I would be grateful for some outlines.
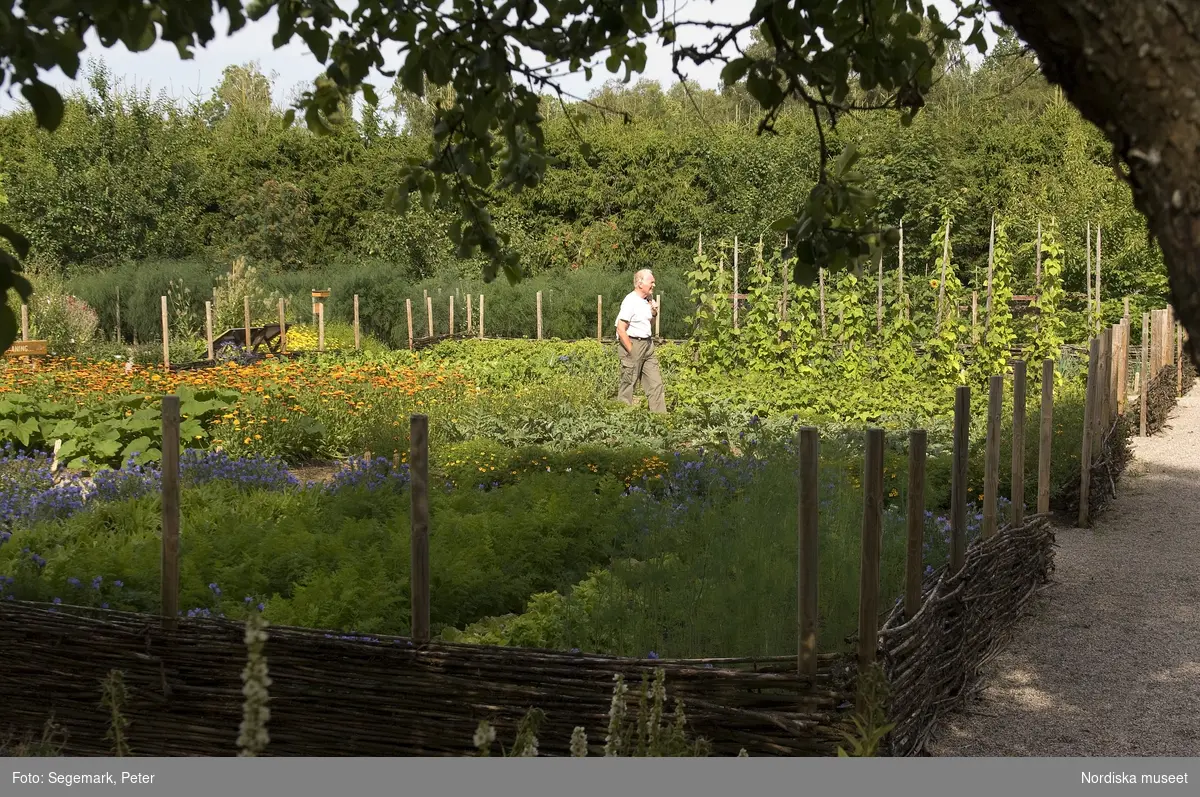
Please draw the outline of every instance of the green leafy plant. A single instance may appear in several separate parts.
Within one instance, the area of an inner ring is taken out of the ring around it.
[[[838,745],[838,757],[875,757],[879,752],[883,741],[896,724],[887,720],[886,704],[888,691],[886,679],[878,663],[873,663],[871,667],[859,675],[859,688],[861,696],[861,706],[852,717],[854,732],[841,732],[848,748]]]

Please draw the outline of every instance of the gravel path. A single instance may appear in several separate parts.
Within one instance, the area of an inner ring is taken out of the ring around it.
[[[1117,497],[1097,519],[1093,530],[1056,526],[1056,570],[1053,581],[1030,616],[1023,619],[1009,646],[988,668],[978,697],[941,724],[927,752],[941,756],[1200,756],[1200,590],[1200,389],[1182,398],[1162,431],[1150,439],[1133,438],[1133,458],[1118,487]]]

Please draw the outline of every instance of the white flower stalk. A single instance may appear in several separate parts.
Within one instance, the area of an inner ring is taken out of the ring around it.
[[[496,730],[485,720],[481,720],[476,729],[473,739],[474,746],[482,757],[488,756],[490,748],[496,737]]]
[[[248,652],[248,660],[243,672],[243,718],[238,739],[239,757],[252,757],[261,755],[269,742],[267,727],[270,716],[268,705],[270,680],[264,648],[268,637],[266,630],[267,623],[260,613],[251,613],[246,623],[245,642]]]
[[[615,684],[609,715],[610,721],[605,743],[605,756],[616,756],[620,754],[622,743],[621,737],[625,716],[625,697],[627,689],[623,676],[619,673],[614,675]]]
[[[576,726],[572,733],[570,745],[570,753],[572,757],[586,757],[588,753],[586,729],[582,726]]]

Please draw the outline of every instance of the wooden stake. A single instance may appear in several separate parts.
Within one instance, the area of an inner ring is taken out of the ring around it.
[[[162,345],[163,347],[163,363],[165,369],[169,369],[170,365],[169,348],[169,335],[168,316],[167,297],[162,295],[161,300]]]
[[[354,334],[355,350],[360,352],[361,348],[360,327],[359,297],[356,293],[353,297],[353,318]]]
[[[1053,405],[1055,372],[1053,359],[1043,359],[1042,370],[1038,480],[1037,509],[1038,514],[1047,514],[1050,508],[1051,457],[1054,437],[1053,420],[1054,409]]]
[[[180,401],[177,395],[164,395],[162,401],[161,417],[162,429],[161,464],[162,506],[161,559],[161,610],[164,628],[174,630],[177,624],[180,576],[179,558],[180,526],[179,453],[180,445]]]
[[[252,344],[251,333],[251,324],[250,301],[249,296],[244,296],[244,327],[246,352],[249,352]],[[318,309],[319,314],[323,306],[323,303]]]
[[[739,249],[737,235],[734,238],[733,263],[733,324],[735,329],[739,329],[739,316],[738,297],[737,297],[739,286]]]
[[[1182,388],[1183,384],[1182,377],[1182,354],[1183,334],[1182,325],[1176,321],[1175,335],[1176,341],[1176,356],[1175,360],[1176,374],[1177,397],[1182,397]]]
[[[280,350],[281,354],[287,354],[287,333],[285,317],[285,300],[281,297],[278,302],[278,308],[280,332]]]
[[[861,677],[875,664],[878,648],[878,608],[880,585],[882,520],[883,510],[883,470],[884,430],[870,427],[866,432],[863,489],[863,509],[860,570],[859,641],[858,670]],[[865,696],[861,688],[858,693],[859,710],[863,709]]]
[[[322,301],[318,306],[318,349],[321,353],[325,351],[325,329],[324,308],[324,304]]]
[[[939,283],[939,287],[937,307],[937,319],[935,327],[939,330],[942,319],[943,305],[945,290],[946,275],[949,257],[949,246],[950,224],[947,222],[941,271]]]
[[[922,601],[922,586],[924,571],[923,546],[923,536],[925,524],[925,473],[927,442],[927,432],[923,429],[911,429],[909,434],[907,511],[906,521],[907,533],[905,607],[905,618],[910,621],[920,609]]]
[[[979,334],[977,318],[978,302],[978,291],[972,291],[972,328],[971,332],[973,344],[977,344],[979,340]]]
[[[1101,288],[1101,228],[1098,222],[1096,229],[1095,254],[1095,292],[1096,314],[1096,321],[1098,325],[1102,325],[1104,316],[1103,312]]]
[[[416,644],[428,643],[430,636],[430,576],[429,543],[430,520],[428,497],[428,416],[413,414],[410,419],[410,449],[409,464],[410,484],[411,542],[410,547],[411,557],[410,574],[412,615],[411,626],[411,637]]]
[[[1003,400],[1003,378],[1000,374],[989,377],[989,396],[986,432],[984,495],[984,502],[981,535],[984,540],[997,534],[998,496],[1000,457],[1000,431]]]
[[[428,335],[431,340],[434,336],[434,324],[432,308],[432,297],[426,295],[425,299],[426,301],[427,318],[428,326]]]
[[[541,340],[543,336],[542,317],[542,292],[538,291],[536,294],[536,317],[537,339]]]
[[[472,333],[473,329],[473,306],[471,294],[465,294],[466,306],[466,332],[468,335]]]
[[[1085,235],[1086,265],[1086,273],[1085,278],[1087,301],[1087,320],[1089,336],[1093,334],[1094,328],[1093,308],[1092,285],[1091,250],[1091,227],[1090,220],[1087,224],[1087,231]]]
[[[658,311],[655,315],[655,331],[654,333],[655,337],[661,339],[661,330],[660,326],[662,311],[661,294],[656,295],[656,301],[658,305]]]
[[[1129,319],[1125,315],[1119,325],[1116,384],[1117,388],[1117,415],[1124,415],[1128,402],[1128,361],[1129,339]]]
[[[1041,267],[1041,254],[1042,232],[1041,220],[1038,221],[1035,262],[1035,286],[1040,289]]]
[[[406,299],[407,322],[408,338],[408,347],[411,351],[414,347],[413,317],[412,310],[411,299]]]
[[[1026,400],[1026,362],[1018,359],[1013,362],[1013,420],[1012,424],[1011,461],[1012,468],[1010,497],[1011,503],[1011,524],[1014,529],[1023,525],[1024,517],[1025,441]]]
[[[798,525],[798,552],[797,583],[798,653],[797,666],[800,676],[815,678],[817,665],[818,609],[818,551],[819,529],[818,519],[819,503],[819,430],[815,427],[802,427],[799,432]]]
[[[484,294],[479,294],[479,316],[478,321],[479,337],[482,341],[484,338],[484,311],[485,307],[484,300]]]
[[[970,387],[964,385],[956,386],[953,437],[952,472],[950,574],[958,573],[965,564],[966,542],[966,519],[970,413]]]
[[[207,359],[211,361],[215,360],[215,355],[213,329],[213,309],[211,301],[205,301],[205,321],[207,349]]]
[[[1150,314],[1143,311],[1141,345],[1141,363],[1139,371],[1140,415],[1139,435],[1144,438],[1148,432],[1148,385],[1150,378],[1148,371]]]
[[[877,280],[877,334],[882,332],[883,314],[883,260],[881,255],[878,262]]]
[[[120,290],[118,285],[116,288],[116,334],[114,340],[117,342],[121,342],[123,338],[121,323],[121,311]]]
[[[23,301],[21,311],[22,341],[29,341],[29,312],[28,305]]]
[[[597,295],[597,311],[596,334],[597,343],[602,343],[602,295]]]
[[[992,302],[993,292],[994,256],[995,222],[995,214],[993,212],[991,222],[991,230],[989,242],[989,251],[987,281],[986,311],[985,326],[990,329],[993,310]]]
[[[819,304],[822,336],[826,333],[825,289],[824,278],[824,270],[822,267],[819,271]]]
[[[1100,347],[1100,339],[1094,336],[1089,341],[1089,357],[1081,455],[1080,487],[1077,525],[1081,527],[1088,525],[1089,512],[1093,427],[1095,423],[1096,401]]]

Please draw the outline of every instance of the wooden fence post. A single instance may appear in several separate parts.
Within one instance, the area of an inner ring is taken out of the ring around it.
[[[29,341],[29,309],[27,303],[22,302],[21,313],[22,341]]]
[[[471,294],[466,294],[465,298],[466,302],[466,310],[467,314],[466,327],[466,332],[469,336],[473,331],[473,307]]]
[[[324,302],[321,302],[318,306],[318,351],[323,352],[325,351],[325,330],[324,307]]]
[[[485,306],[484,301],[484,296],[481,292],[479,296],[479,317],[478,321],[479,337],[482,341],[484,338],[484,310]]]
[[[1043,359],[1042,370],[1038,482],[1037,513],[1042,514],[1049,513],[1050,505],[1051,455],[1053,443],[1053,405],[1055,372],[1053,359]]]
[[[432,306],[432,297],[425,295],[426,304],[428,333],[429,338],[434,338],[434,324]]]
[[[1010,497],[1011,503],[1011,524],[1014,529],[1021,526],[1024,520],[1025,436],[1026,404],[1026,364],[1024,360],[1015,360],[1013,364],[1013,411],[1011,457],[1012,468]]]
[[[411,299],[406,299],[407,324],[408,338],[408,347],[411,351],[414,346],[414,341],[413,320]]]
[[[1176,377],[1177,397],[1182,397],[1182,372],[1183,368],[1182,364],[1183,360],[1182,346],[1183,342],[1183,329],[1181,323],[1176,322],[1175,336],[1176,340]]]
[[[656,301],[658,305],[658,311],[655,315],[655,329],[654,334],[656,338],[661,338],[661,331],[660,324],[662,312],[661,294],[656,296]]]
[[[428,416],[415,414],[410,417],[410,454],[409,458],[411,530],[411,557],[410,574],[412,619],[411,624],[411,638],[418,643],[428,643],[430,636],[430,604],[429,519],[428,490]]]
[[[733,318],[733,325],[735,330],[739,328],[739,314],[738,299],[739,277],[739,254],[738,239],[736,235],[734,237],[733,262],[733,304],[732,308]]]
[[[977,321],[978,305],[978,291],[972,291],[972,317],[971,326],[972,344],[978,344],[979,338],[979,333]]]
[[[800,675],[812,678],[816,676],[818,624],[818,543],[819,535],[818,516],[820,499],[819,464],[819,430],[815,427],[802,427],[799,432],[798,515],[798,554],[797,581],[798,652],[797,666]]]
[[[598,343],[602,343],[602,295],[597,295],[597,315],[596,338]]]
[[[907,534],[905,605],[905,618],[910,621],[920,609],[921,605],[924,569],[923,550],[923,536],[925,524],[925,473],[927,442],[927,432],[923,429],[912,429],[909,434],[907,514],[906,518]]]
[[[164,627],[170,630],[176,629],[178,610],[180,570],[179,559],[180,509],[179,468],[180,427],[180,401],[177,395],[165,395],[162,400],[161,419],[162,425],[161,470],[162,498],[161,566],[161,611]]]
[[[164,369],[169,369],[170,365],[169,348],[169,335],[168,314],[167,297],[165,295],[161,297],[161,312],[162,334],[163,358]]]
[[[1119,324],[1116,385],[1117,395],[1117,415],[1124,415],[1128,402],[1128,359],[1129,337],[1129,318],[1124,316]]]
[[[819,268],[819,302],[821,329],[823,337],[826,333],[825,289],[824,284],[824,268]]]
[[[356,351],[361,351],[360,325],[359,302],[359,297],[356,293],[353,297],[353,310],[354,342]]]
[[[121,322],[121,311],[120,290],[118,285],[116,291],[115,313],[116,317],[116,325],[114,341],[118,343],[123,341]]]
[[[541,340],[543,336],[542,315],[542,292],[538,291],[536,294],[536,317],[537,339]]]
[[[984,493],[984,500],[981,535],[984,540],[996,535],[998,523],[998,499],[1000,452],[1000,433],[1003,398],[1003,378],[1000,374],[989,377],[989,394],[986,433]]]
[[[1089,356],[1081,454],[1079,505],[1077,525],[1082,527],[1087,525],[1089,516],[1090,486],[1090,477],[1092,454],[1092,442],[1094,418],[1097,408],[1096,401],[1099,365],[1100,339],[1094,335],[1089,342]]]
[[[958,573],[965,564],[966,542],[966,518],[970,412],[970,386],[956,386],[953,439],[952,471],[950,574]]]
[[[287,336],[285,306],[285,300],[281,297],[278,301],[278,309],[280,332],[280,354],[287,354]]]
[[[249,296],[244,296],[244,334],[246,350],[249,351],[252,345],[251,332],[251,323],[250,300]],[[320,313],[320,306],[318,310]]]
[[[883,317],[883,259],[880,255],[877,274],[877,314],[877,334],[882,333]]]
[[[860,680],[875,663],[878,649],[878,607],[880,587],[882,519],[883,509],[883,470],[884,430],[870,427],[866,433],[863,491],[863,508],[860,573],[859,626],[859,654],[858,659]],[[859,710],[863,710],[865,695],[861,687],[858,691]]]
[[[454,316],[454,300],[455,298],[452,294],[449,298],[448,332],[452,337],[455,331]]]
[[[210,361],[215,360],[215,356],[213,330],[213,309],[211,301],[205,301],[206,328],[207,357]]]
[[[1141,349],[1141,363],[1139,371],[1140,423],[1139,432],[1141,437],[1146,437],[1148,433],[1148,383],[1150,379],[1148,371],[1150,314],[1143,311],[1142,324]]]

